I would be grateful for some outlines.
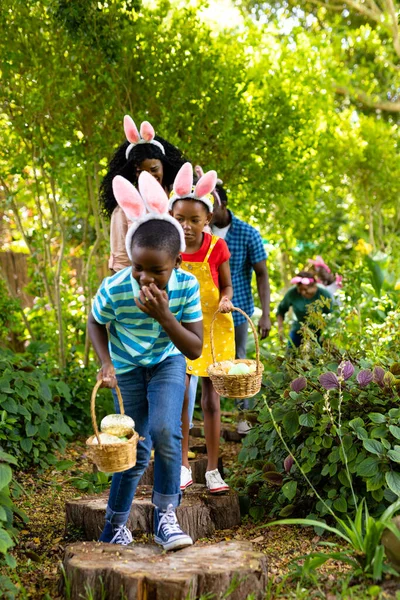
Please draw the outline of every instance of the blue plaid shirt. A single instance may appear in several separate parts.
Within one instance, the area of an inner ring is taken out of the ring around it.
[[[225,240],[231,253],[230,266],[234,296],[232,300],[233,305],[243,310],[247,315],[251,317],[254,311],[254,302],[251,287],[251,283],[253,271],[253,265],[261,261],[266,260],[267,256],[260,233],[253,227],[233,215],[232,211],[229,211],[231,215],[231,225],[226,235]],[[233,311],[233,317],[235,326],[239,325],[247,320],[240,314]]]

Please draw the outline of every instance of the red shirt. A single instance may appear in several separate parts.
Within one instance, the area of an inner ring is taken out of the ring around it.
[[[223,239],[219,238],[214,247],[209,257],[208,262],[215,285],[219,288],[219,278],[218,274],[220,265],[229,260],[231,255],[227,245]],[[197,252],[191,254],[187,253],[182,253],[181,255],[184,262],[203,262],[206,256],[210,246],[212,237],[209,233],[203,233],[203,241],[201,246]]]

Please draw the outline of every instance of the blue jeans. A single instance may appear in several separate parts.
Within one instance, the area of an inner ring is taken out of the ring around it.
[[[160,510],[166,510],[168,505],[179,506],[181,498],[180,485],[181,450],[181,417],[185,387],[186,362],[183,355],[169,357],[157,365],[149,367],[138,367],[127,373],[117,376],[124,404],[125,413],[135,420],[135,431],[145,439],[137,444],[137,464],[127,471],[113,474],[106,515],[106,520],[114,526],[125,525],[129,516],[131,506],[138,483],[149,463],[152,446],[154,447],[154,483],[152,501]],[[115,409],[119,413],[118,404],[115,391],[113,390]]]
[[[288,347],[293,347],[293,346],[297,348],[300,347],[302,341],[302,337],[298,330],[294,330],[292,329],[289,333],[289,338]]]
[[[199,377],[194,375],[190,376],[189,391],[189,401],[188,405],[189,421],[189,428],[191,429],[193,426],[193,418],[196,398],[197,388]]]

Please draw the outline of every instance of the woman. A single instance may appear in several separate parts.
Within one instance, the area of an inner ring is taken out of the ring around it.
[[[180,150],[161,137],[156,135],[151,124],[145,121],[141,124],[140,134],[130,116],[124,116],[124,129],[127,139],[116,151],[109,163],[108,170],[100,186],[100,202],[104,214],[111,219],[110,230],[110,251],[109,267],[114,273],[131,265],[125,249],[125,238],[128,228],[128,221],[123,211],[118,205],[113,193],[112,180],[117,174],[122,176],[136,186],[141,172],[146,170],[158,181],[168,195],[179,169],[187,161]]]

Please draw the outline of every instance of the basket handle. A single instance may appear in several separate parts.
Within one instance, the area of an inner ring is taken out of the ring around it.
[[[255,342],[256,352],[256,374],[259,375],[260,356],[259,349],[259,345],[257,332],[254,325],[252,321],[244,311],[239,308],[232,306],[232,311],[236,311],[243,315],[246,319],[251,327]],[[218,309],[214,314],[211,324],[210,331],[211,352],[213,360],[213,364],[217,362],[216,360],[214,342],[214,323],[218,315],[221,311]]]
[[[98,429],[95,411],[95,403],[97,392],[103,382],[100,378],[96,383],[93,389],[91,397],[91,413],[92,423],[93,429],[97,438],[98,444],[100,444],[99,430]],[[119,386],[117,384],[115,388],[117,394],[121,416],[125,414],[122,397]]]

